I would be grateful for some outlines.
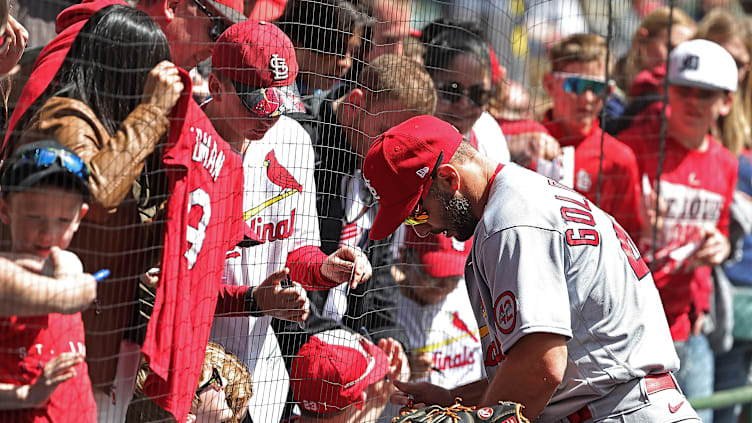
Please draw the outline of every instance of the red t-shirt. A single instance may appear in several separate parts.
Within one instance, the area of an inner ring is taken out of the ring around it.
[[[47,363],[54,357],[61,353],[84,348],[84,330],[80,312],[72,315],[49,314],[40,316],[0,318],[0,383],[19,385],[29,385],[35,383]],[[43,408],[11,410],[0,410],[0,421],[5,423],[28,422],[59,422],[63,423],[76,422],[97,422],[97,411],[85,361],[75,367],[76,376],[58,386],[52,394],[48,402]]]
[[[551,120],[550,110],[544,118],[543,124],[551,135],[558,140],[562,147],[574,146],[574,189],[596,203],[600,174],[600,200],[597,204],[601,209],[612,215],[633,238],[641,232],[642,218],[640,211],[640,190],[637,163],[634,153],[623,143],[602,131],[596,119],[589,133],[583,137],[566,136],[560,123]]]
[[[175,416],[178,421],[183,421],[190,409],[191,403],[200,375],[223,274],[226,253],[242,239],[244,232],[242,201],[243,174],[241,158],[217,133],[204,113],[191,98],[192,83],[188,73],[180,69],[185,88],[182,97],[173,110],[169,138],[163,153],[163,164],[168,176],[170,196],[167,207],[167,220],[159,286],[142,351],[154,373],[145,383],[144,392],[152,397],[156,403]]]
[[[652,236],[646,234],[638,244],[646,259],[652,262],[653,276],[660,293],[674,340],[682,341],[687,339],[691,329],[690,312],[703,312],[709,310],[709,295],[712,290],[711,268],[706,266],[692,270],[687,267],[687,259],[702,242],[703,228],[716,227],[724,234],[728,234],[730,206],[737,179],[738,159],[708,134],[709,143],[706,151],[690,150],[669,136],[666,140],[661,178],[661,197],[668,207],[662,229],[658,234],[655,258],[651,257],[652,251]],[[652,190],[656,190],[656,180],[660,157],[660,119],[639,119],[634,125],[619,134],[620,138],[633,149],[638,160],[640,174],[648,176]]]
[[[56,22],[56,29],[58,36],[48,43],[40,53],[35,63],[31,74],[22,91],[9,122],[7,132],[1,150],[3,159],[9,152],[6,148],[6,144],[19,119],[23,114],[47,87],[59,69],[75,38],[83,26],[93,14],[104,7],[117,4],[128,6],[125,2],[118,0],[84,0],[80,3],[67,8],[58,15]]]

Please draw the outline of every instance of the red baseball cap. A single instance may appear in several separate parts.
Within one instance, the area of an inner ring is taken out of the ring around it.
[[[304,110],[295,82],[298,70],[294,47],[291,41],[276,25],[263,21],[249,20],[233,25],[224,32],[215,44],[212,56],[212,70],[232,80],[238,95],[245,107],[253,114],[260,117],[272,117],[287,113]]]
[[[363,165],[363,178],[370,192],[379,202],[379,208],[368,237],[374,240],[383,239],[396,230],[415,208],[424,194],[430,187],[433,171],[438,165],[448,163],[463,140],[462,134],[452,125],[436,117],[424,115],[412,118],[392,128],[383,134],[373,143],[365,157]]]
[[[301,407],[310,412],[320,414],[335,413],[353,404],[360,409],[364,406],[361,400],[362,394],[368,386],[384,378],[388,371],[389,363],[385,354],[380,348],[358,334],[342,329],[333,329],[313,335],[300,349],[293,361],[290,377],[290,381],[294,397]]]
[[[409,229],[405,231],[404,244],[406,248],[412,249],[416,252],[419,263],[428,275],[434,278],[441,278],[464,275],[465,264],[472,244],[472,239],[463,242],[455,239],[442,236],[430,235],[424,238],[418,237],[415,231]]]

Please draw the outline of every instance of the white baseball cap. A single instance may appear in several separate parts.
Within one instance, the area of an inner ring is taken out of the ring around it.
[[[736,91],[738,82],[738,75],[736,63],[728,51],[716,43],[701,39],[697,39],[683,42],[671,51],[669,58],[669,68],[668,73],[669,83],[673,85],[687,86],[713,90]]]

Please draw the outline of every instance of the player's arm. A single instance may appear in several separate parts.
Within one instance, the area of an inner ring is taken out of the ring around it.
[[[566,338],[562,335],[547,333],[535,333],[523,336],[509,351],[505,359],[500,365],[478,406],[491,406],[502,400],[518,402],[526,406],[522,413],[532,421],[541,413],[563,379],[567,363],[567,355]]]

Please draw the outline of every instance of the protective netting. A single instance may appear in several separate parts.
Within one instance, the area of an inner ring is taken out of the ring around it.
[[[411,118],[429,114],[453,125],[467,142],[493,163],[516,163],[575,191],[616,219],[620,243],[639,277],[646,261],[652,271],[683,368],[704,368],[706,373],[676,374],[687,397],[706,396],[716,390],[747,383],[750,333],[732,321],[747,318],[743,286],[751,284],[748,251],[752,102],[748,88],[752,32],[746,1],[594,0],[150,0],[118,1],[15,0],[0,56],[5,104],[0,197],[1,236],[0,283],[0,421],[184,422],[391,421],[401,406],[388,403],[396,381],[426,381],[448,390],[482,379],[511,352],[479,316],[488,313],[500,332],[513,331],[517,314],[506,309],[507,291],[475,314],[464,276],[475,225],[483,212],[460,179],[449,197],[445,163],[465,163],[448,152],[411,172],[433,184],[414,188],[410,177],[392,179],[388,196],[363,175],[363,159],[381,134]],[[378,203],[402,204],[409,224],[375,230]],[[566,238],[569,245],[598,245],[598,232],[585,228]],[[563,207],[561,216],[586,225],[589,213]],[[429,204],[441,204],[441,225],[427,212]],[[693,37],[716,42],[675,49]],[[716,411],[717,421],[733,421],[733,410]],[[546,251],[517,251],[522,255],[548,260]],[[701,351],[691,346],[698,336],[706,341]],[[441,136],[441,125],[424,136]]]

